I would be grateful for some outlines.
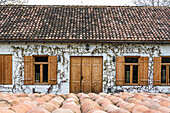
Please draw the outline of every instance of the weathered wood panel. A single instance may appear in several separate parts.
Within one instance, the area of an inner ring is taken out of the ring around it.
[[[75,93],[79,93],[80,91],[80,83],[81,69],[81,57],[71,57],[70,60],[70,92]]]
[[[3,58],[3,84],[12,84],[12,55],[4,55]]]
[[[123,85],[124,84],[125,70],[125,63],[124,65],[125,61],[125,58],[123,57],[116,57],[116,85]]]
[[[81,81],[82,85],[81,88],[82,92],[87,93],[91,92],[91,57],[82,57],[82,68]]]
[[[154,57],[154,63],[153,76],[153,85],[160,85],[161,83],[161,57]]]
[[[149,57],[140,57],[140,67],[139,72],[140,70],[139,74],[140,78],[140,85],[148,85],[148,71],[149,61]]]
[[[33,84],[33,56],[24,56],[24,83],[25,85],[29,85]]]
[[[57,85],[57,56],[49,56],[49,70],[48,68],[49,72],[49,76],[48,74],[49,82],[48,80],[49,84],[55,85],[56,83]]]
[[[92,57],[92,92],[93,92],[97,93],[102,92],[102,87],[103,83],[102,85],[103,79],[103,58],[101,57]]]

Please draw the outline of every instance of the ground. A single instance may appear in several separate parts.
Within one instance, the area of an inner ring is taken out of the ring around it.
[[[18,94],[8,93],[0,93],[0,113],[107,113],[105,112],[112,113],[164,113],[170,113],[170,94],[156,93],[147,93],[141,92],[143,93],[129,92],[131,93],[126,92],[123,92],[119,93],[110,94],[102,93],[97,94],[93,93],[86,94],[82,93],[76,94],[71,93],[66,95],[62,94],[54,95],[56,94],[28,94],[22,93]]]

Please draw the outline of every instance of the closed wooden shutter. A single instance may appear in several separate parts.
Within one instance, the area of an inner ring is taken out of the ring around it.
[[[3,84],[3,55],[0,55],[0,84]]]
[[[12,55],[0,55],[0,84],[12,84]]]
[[[3,84],[12,84],[12,55],[4,55],[3,58]]]
[[[161,57],[154,57],[154,64],[153,77],[153,85],[160,85],[161,83]]]
[[[24,56],[24,83],[25,85],[29,85],[33,84],[33,56]]]
[[[116,85],[123,85],[124,83],[125,69],[125,64],[124,64],[125,62],[125,58],[123,57],[116,57]]]
[[[57,56],[49,56],[49,75],[48,76],[49,80],[49,84],[53,85],[57,84]]]
[[[140,85],[148,85],[148,69],[149,61],[149,57],[140,57],[140,63],[139,67],[140,67],[139,71]]]
[[[70,76],[71,74],[70,79],[70,92],[73,93],[79,93],[80,91],[80,86],[81,72],[81,57],[71,57],[70,62]]]

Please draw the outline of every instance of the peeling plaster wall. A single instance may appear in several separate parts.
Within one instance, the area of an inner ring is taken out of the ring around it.
[[[97,43],[89,44],[90,46],[90,50],[86,51],[85,47],[86,43],[26,43],[28,44],[22,43],[0,43],[0,54],[12,54],[13,66],[13,80],[12,85],[0,85],[0,92],[7,92],[22,93],[20,92],[28,93],[32,93],[34,87],[36,92],[49,93],[62,93],[66,94],[69,93],[69,88],[70,80],[69,75],[70,77],[70,56],[103,56],[103,92],[107,92],[108,87],[112,88],[112,91],[117,90],[131,91],[135,91],[142,92],[140,91],[151,92],[159,92],[170,93],[170,87],[168,86],[153,86],[153,57],[162,56],[170,56],[170,44],[157,45],[151,44],[107,44]],[[24,81],[24,55],[28,56],[33,55],[60,55],[61,57],[61,62],[58,62],[58,75],[57,73],[58,80],[58,84],[56,85],[23,85]],[[116,78],[116,71],[115,73],[116,68],[115,67],[116,63],[111,61],[113,56],[148,56],[149,58],[149,62],[148,79],[149,85],[147,86],[115,86]]]

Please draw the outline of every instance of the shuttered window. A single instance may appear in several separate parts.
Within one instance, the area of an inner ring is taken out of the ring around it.
[[[116,60],[116,85],[148,85],[148,68],[149,58],[147,57],[117,57]]]
[[[25,85],[40,84],[53,84],[53,85],[57,84],[57,56],[25,56],[24,59],[24,83]]]
[[[12,84],[12,55],[0,55],[0,84],[9,84],[7,85]]]
[[[170,57],[155,57],[154,60],[154,75],[153,79],[154,77],[153,85],[170,85]]]

